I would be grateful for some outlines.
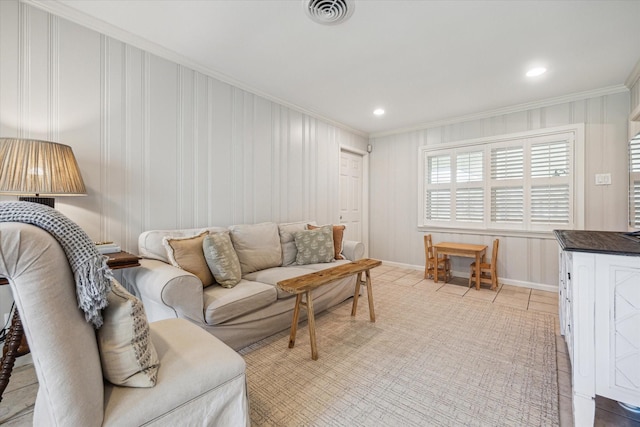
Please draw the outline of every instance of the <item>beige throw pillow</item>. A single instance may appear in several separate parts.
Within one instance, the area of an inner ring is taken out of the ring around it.
[[[269,222],[267,223],[240,225],[234,225],[229,227],[232,242],[241,266],[241,270],[243,275],[268,268],[277,267],[282,264],[282,254],[278,229],[277,224]]]
[[[204,238],[203,245],[203,250],[206,261],[217,283],[226,288],[231,288],[241,281],[241,270],[240,263],[231,241],[229,231],[222,232],[212,233]]]
[[[345,225],[334,225],[333,228],[334,257],[337,261],[338,260],[346,259],[341,254],[343,247],[343,241],[344,235]],[[311,224],[307,224],[307,229],[312,230],[319,228],[319,226],[315,226]]]
[[[103,311],[103,326],[97,330],[97,336],[103,374],[104,378],[113,384],[122,386],[135,387],[153,387],[156,383],[159,359],[150,337],[149,327],[142,302],[124,289],[117,281],[112,280],[112,289],[108,296],[108,305]]]
[[[203,250],[203,241],[209,232],[205,231],[198,235],[189,237],[163,237],[163,244],[167,251],[167,256],[171,264],[195,275],[200,279],[204,287],[211,285],[215,282],[214,277],[208,267]]]

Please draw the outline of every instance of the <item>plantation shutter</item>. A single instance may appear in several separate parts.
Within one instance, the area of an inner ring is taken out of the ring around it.
[[[530,164],[532,183],[530,195],[530,221],[535,224],[568,224],[570,220],[570,188],[568,180],[570,161],[570,148],[569,141],[565,139],[541,143],[535,143],[531,145]]]
[[[523,153],[523,147],[519,146],[512,146],[510,147],[503,147],[491,149],[491,178],[495,180],[516,179],[521,179],[523,175],[524,160]]]
[[[458,188],[456,191],[456,221],[473,222],[482,222],[484,219],[483,210],[484,212],[484,191],[481,187],[478,188]]]
[[[419,205],[420,226],[468,229],[520,230],[527,232],[548,232],[557,228],[570,229],[583,227],[584,180],[583,175],[584,137],[583,126],[577,125],[551,129],[543,129],[498,137],[466,141],[455,144],[441,144],[420,147],[419,163],[420,181]],[[630,142],[629,222],[640,229],[640,134]]]
[[[427,173],[426,184],[425,210],[424,214],[427,221],[449,221],[451,218],[451,191],[450,187],[451,179],[451,154],[437,155],[429,155],[425,154],[425,160]]]
[[[426,217],[428,220],[437,221],[449,221],[451,217],[451,211],[450,207],[451,203],[450,190],[428,190],[426,200],[427,200]]]
[[[471,151],[457,153],[455,166],[456,174],[455,213],[456,221],[480,223],[484,221],[484,198],[483,175],[484,172],[483,151]]]
[[[629,205],[630,209],[629,218],[629,226],[636,228],[640,228],[640,134],[632,139],[629,144],[629,169],[630,173],[629,186]]]
[[[494,187],[491,192],[491,221],[498,223],[522,223],[524,218],[524,191],[522,187]]]
[[[428,184],[436,184],[451,183],[451,160],[450,155],[441,155],[439,156],[427,156],[428,166]]]

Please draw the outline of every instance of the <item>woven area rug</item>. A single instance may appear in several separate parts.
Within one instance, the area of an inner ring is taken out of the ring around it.
[[[316,317],[319,360],[311,361],[307,321],[299,325],[295,348],[288,350],[288,331],[272,336],[240,351],[246,360],[252,425],[257,426],[557,426],[559,422],[554,316],[545,313],[521,310],[447,294],[374,281],[376,323],[369,323],[366,296],[360,299],[357,318],[350,317],[351,299]]]

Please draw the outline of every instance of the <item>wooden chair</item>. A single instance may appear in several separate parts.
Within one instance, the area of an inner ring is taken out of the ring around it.
[[[494,239],[491,259],[491,263],[485,263],[483,259],[480,265],[480,283],[491,284],[491,290],[498,290],[497,262],[499,243],[499,239]],[[469,287],[475,284],[475,272],[476,264],[474,261],[470,266]]]
[[[451,280],[450,260],[446,255],[443,257],[439,257],[437,261],[435,260],[431,234],[424,235],[425,259],[426,257],[424,278],[429,278],[433,280],[435,271],[437,271],[439,281],[441,277],[444,282]]]

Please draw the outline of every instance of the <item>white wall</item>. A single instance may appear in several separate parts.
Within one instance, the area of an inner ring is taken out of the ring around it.
[[[596,230],[626,230],[628,181],[627,162],[627,131],[630,99],[627,91],[592,98],[536,108],[480,119],[390,135],[370,138],[374,149],[370,156],[371,179],[370,184],[370,255],[375,258],[416,266],[424,266],[423,232],[417,229],[418,195],[418,147],[425,145],[446,145],[458,141],[577,123],[585,123],[586,152],[585,177],[585,228]],[[493,238],[500,238],[499,275],[502,282],[551,290],[557,287],[558,276],[557,245],[551,234],[545,238],[529,238],[496,234],[454,233],[432,232],[434,241],[451,241],[492,245]],[[612,173],[612,186],[594,186],[595,173]],[[470,260],[458,258],[453,261],[454,272],[467,274]]]
[[[95,240],[114,240],[126,250],[137,253],[137,236],[144,230],[273,221],[279,222],[312,219],[320,223],[339,222],[339,158],[341,145],[365,152],[368,141],[365,137],[275,103],[55,16],[12,0],[0,2],[0,136],[46,139],[70,145],[75,153],[88,189],[88,197],[56,198],[56,207],[75,221]],[[0,315],[8,310],[8,288],[0,289]]]

